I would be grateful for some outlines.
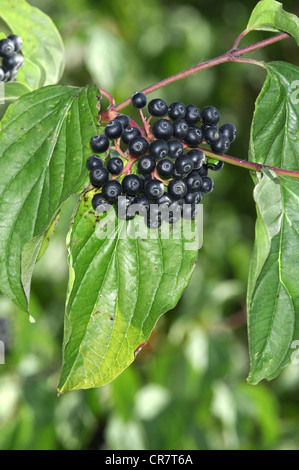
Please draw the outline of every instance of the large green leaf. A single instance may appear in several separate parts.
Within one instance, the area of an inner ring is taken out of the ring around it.
[[[250,160],[259,163],[271,166],[294,170],[299,170],[299,139],[298,135],[299,125],[299,108],[298,104],[299,74],[299,69],[297,66],[282,62],[273,62],[266,65],[268,74],[262,90],[256,102],[256,107],[251,131],[250,148]]]
[[[299,336],[299,195],[299,182],[286,177],[277,178],[273,172],[266,172],[256,187],[254,194],[258,213],[255,244],[249,279],[248,300],[248,316],[251,368],[249,379],[250,383],[256,383],[264,378],[269,380],[277,376],[282,368],[289,363],[293,351],[292,342],[298,340]]]
[[[299,180],[286,177],[277,178],[273,172],[265,172],[263,178],[259,180],[254,193],[257,206],[257,218],[255,243],[248,286],[248,308],[249,342],[251,362],[249,381],[255,383],[263,378],[270,379],[276,376],[289,361],[292,353],[292,341],[299,338],[298,324],[299,306],[298,272],[299,244],[298,220],[299,208]],[[258,163],[299,171],[299,110],[293,84],[298,84],[299,68],[292,65],[276,62],[267,65],[268,75],[263,88],[257,100],[251,132],[249,159]]]
[[[9,297],[23,310],[27,309],[32,270],[40,251],[45,249],[44,235],[49,236],[50,225],[54,223],[62,204],[73,194],[81,192],[88,179],[88,173],[85,167],[85,161],[90,151],[89,140],[97,131],[96,123],[97,119],[98,91],[96,87],[86,87],[81,89],[57,85],[52,85],[25,95],[9,107],[1,123],[0,136],[0,290]]]
[[[64,351],[63,371],[58,389],[60,393],[70,390],[101,386],[115,378],[134,360],[136,354],[148,339],[160,315],[175,306],[188,283],[195,265],[198,249],[198,245],[183,237],[181,227],[169,240],[161,231],[146,229],[143,219],[139,217],[127,222],[115,218],[115,212],[112,208],[105,219],[100,220],[91,207],[91,200],[95,191],[89,191],[82,199],[75,216],[73,225],[68,237],[70,276],[65,322]],[[125,228],[134,233],[137,223],[146,233],[134,238],[122,235]],[[109,234],[103,234],[107,225]]]
[[[282,31],[287,33],[294,37],[299,46],[299,20],[296,15],[285,12],[282,7],[283,5],[279,2],[272,0],[262,0],[257,4],[252,13],[247,26],[247,30],[261,30],[278,32]]]
[[[44,86],[57,83],[61,77],[64,66],[64,49],[62,40],[54,24],[50,18],[39,9],[30,5],[24,0],[1,0],[0,16],[12,32],[21,36],[23,40],[23,45],[22,52],[25,58],[24,67],[18,72],[18,81],[22,83],[31,90]],[[13,84],[7,84],[7,97],[14,98],[16,94],[16,89],[14,86],[14,94],[10,90]],[[18,88],[20,97],[23,92],[22,88]]]

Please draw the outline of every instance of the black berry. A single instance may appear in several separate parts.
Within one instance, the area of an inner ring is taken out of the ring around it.
[[[198,171],[198,174],[202,177],[208,176],[209,170],[208,165],[204,163]]]
[[[128,145],[131,141],[140,136],[141,136],[141,133],[139,129],[135,127],[131,126],[125,128],[122,133],[121,136],[122,141],[126,144]]]
[[[155,159],[152,156],[148,155],[143,155],[138,161],[138,171],[143,175],[151,174],[154,169],[155,169],[156,165]]]
[[[232,142],[235,140],[236,136],[236,129],[233,123],[226,123],[221,126],[219,130],[222,135],[226,137]]]
[[[138,196],[136,200],[136,204],[137,204],[143,207],[145,212],[147,212],[150,208],[150,200],[144,195],[140,195],[142,196]],[[141,209],[140,213],[142,211]]]
[[[193,220],[195,217],[198,210],[195,204],[186,204],[183,209],[182,213],[182,217],[185,219],[189,220]]]
[[[174,164],[171,160],[165,159],[163,159],[159,161],[157,165],[157,171],[159,175],[163,178],[171,178],[172,175],[174,170]]]
[[[173,202],[173,198],[168,193],[164,192],[164,194],[157,200],[157,204],[160,206],[162,206],[169,207]]]
[[[113,120],[109,122],[108,123],[105,128],[105,134],[110,140],[112,139],[116,139],[120,137],[124,129],[123,125],[121,121],[122,120]]]
[[[201,192],[207,194],[212,192],[214,188],[214,182],[210,177],[206,176],[202,178]]]
[[[186,113],[186,109],[185,105],[181,102],[174,102],[172,103],[171,103],[168,109],[168,116],[173,120],[181,119],[185,117]]]
[[[220,119],[220,114],[216,107],[210,106],[206,106],[201,112],[201,116],[204,124],[209,125],[214,125],[218,123]]]
[[[102,191],[103,196],[107,201],[112,203],[116,201],[117,198],[121,195],[122,191],[122,186],[118,181],[114,180],[111,180],[106,182],[103,186]]]
[[[187,106],[186,107],[186,111],[185,120],[190,124],[196,124],[201,118],[201,114],[200,110],[196,105],[192,104],[191,104]]]
[[[87,169],[91,171],[94,168],[102,168],[103,166],[103,161],[99,156],[95,155],[91,155],[87,160],[86,163]]]
[[[109,174],[109,173],[107,169],[103,168],[95,168],[90,171],[90,181],[93,186],[97,187],[101,187],[107,180],[108,182]]]
[[[189,128],[188,124],[185,119],[179,119],[173,122],[173,137],[177,138],[178,139],[184,139],[187,134],[188,128]]]
[[[106,210],[107,210],[108,203],[101,193],[96,193],[92,200],[92,205],[94,210],[99,212],[103,212]]]
[[[190,191],[196,191],[200,190],[200,189],[202,182],[201,176],[198,173],[198,172],[193,171],[187,176],[185,180],[184,180],[187,186],[189,192]]]
[[[168,110],[168,106],[166,102],[164,100],[157,98],[159,99],[154,99],[149,102],[148,106],[148,110],[151,115],[155,117],[162,117],[166,115]]]
[[[203,138],[203,133],[200,127],[193,125],[194,126],[190,126],[184,139],[186,144],[192,147],[194,147],[198,145],[202,142]]]
[[[0,42],[0,56],[6,58],[10,57],[14,54],[15,50],[14,43],[11,39],[7,38],[6,39],[2,39]]]
[[[114,119],[114,120],[119,121],[123,124],[123,128],[125,129],[130,126],[130,120],[129,116],[122,114],[118,114]]]
[[[160,198],[164,193],[164,184],[160,181],[156,179],[154,179],[146,182],[144,188],[145,195],[150,199],[151,199],[155,200]]]
[[[91,138],[90,143],[90,145],[93,151],[97,153],[102,153],[108,150],[110,143],[109,139],[106,135],[102,134],[100,134]]]
[[[173,139],[172,139],[167,142],[169,148],[168,152],[168,156],[171,158],[177,158],[183,154],[184,148],[182,144],[179,140]]]
[[[219,171],[224,168],[224,163],[223,161],[219,161],[215,164],[208,164],[208,168],[212,170],[213,171]]]
[[[147,150],[148,148],[148,144],[147,140],[143,137],[138,137],[134,139],[129,143],[129,150],[130,154],[136,156],[140,156],[144,154]]]
[[[173,126],[171,122],[169,120],[165,119],[159,119],[153,124],[152,128],[152,132],[154,136],[158,139],[169,139],[171,136],[173,132]]]
[[[182,180],[171,180],[169,183],[168,188],[168,192],[173,198],[174,199],[180,199],[184,197],[186,195],[187,191],[187,187],[184,181]]]
[[[5,73],[4,69],[1,67],[0,68],[0,82],[3,82],[4,81]]]
[[[107,170],[113,175],[119,175],[122,171],[124,167],[123,161],[118,157],[114,157],[110,160],[108,161],[107,166]]]
[[[189,174],[194,169],[194,165],[192,159],[186,154],[184,154],[182,155],[176,159],[175,164],[175,168],[179,174]]]
[[[169,148],[167,143],[163,140],[158,139],[150,143],[149,148],[149,154],[157,160],[159,160],[167,156],[168,154]]]
[[[202,193],[199,191],[193,191],[187,193],[184,198],[186,204],[198,204],[201,202],[202,198]]]
[[[211,144],[211,149],[214,153],[219,154],[223,154],[227,152],[230,146],[230,140],[226,137],[222,135],[221,135],[219,140],[215,143]]]
[[[143,181],[139,176],[132,174],[125,176],[122,182],[122,184],[123,192],[127,194],[127,195],[134,196],[136,195],[142,190],[143,186]]]
[[[199,170],[205,161],[205,155],[203,151],[198,149],[193,149],[189,151],[185,154],[193,161],[194,166],[194,170]]]
[[[141,92],[137,92],[133,94],[131,98],[131,102],[133,106],[139,109],[143,108],[147,103],[147,98],[145,94]]]
[[[207,126],[204,131],[204,137],[207,143],[211,145],[214,144],[215,144],[220,140],[221,136],[221,135],[217,127],[215,126]]]
[[[14,50],[15,52],[19,52],[22,48],[23,44],[22,38],[20,36],[12,34],[13,35],[8,36],[8,40],[9,39],[13,42],[14,46]]]
[[[22,55],[23,54],[16,53],[11,56],[7,57],[4,57],[3,62],[2,64],[4,69],[11,71],[14,69],[18,69],[22,67],[24,63],[24,59]]]

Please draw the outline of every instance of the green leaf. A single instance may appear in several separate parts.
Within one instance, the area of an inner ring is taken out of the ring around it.
[[[274,172],[266,171],[263,177],[257,185],[254,192],[258,215],[256,231],[255,247],[250,272],[247,304],[248,308],[249,343],[250,350],[251,368],[248,381],[255,384],[264,378],[271,380],[290,362],[296,342],[299,338],[299,233],[299,181],[286,177],[277,177]]]
[[[23,40],[23,45],[22,52],[25,58],[25,62],[22,73],[18,73],[18,80],[32,89],[48,85],[57,83],[61,77],[64,66],[64,49],[62,40],[54,24],[50,18],[39,9],[30,5],[24,0],[2,0],[1,5],[0,16],[12,32],[21,36]]]
[[[248,285],[247,303],[248,309],[249,343],[251,362],[249,381],[254,384],[264,378],[269,380],[278,375],[280,371],[290,360],[292,353],[292,342],[299,338],[298,323],[299,306],[298,302],[299,296],[298,282],[298,261],[299,253],[298,220],[299,180],[286,177],[277,178],[274,172],[265,171],[263,178],[259,180],[254,193],[257,209],[257,218],[255,242]],[[251,131],[249,160],[262,164],[299,171],[299,118],[298,99],[299,71],[298,67],[285,63],[275,62],[267,65],[268,76],[257,100]]]
[[[62,204],[72,195],[81,192],[88,179],[88,173],[84,164],[90,152],[89,140],[97,132],[98,92],[96,87],[77,88],[55,85],[46,87],[25,95],[9,107],[1,123],[0,138],[0,289],[22,309],[27,311],[32,270],[39,253],[43,248],[44,236],[48,237],[47,231],[58,215]]]
[[[256,102],[256,106],[251,131],[249,160],[270,166],[294,170],[299,170],[299,68],[294,65],[282,62],[273,62],[266,65],[268,74],[261,92]]]
[[[146,343],[158,319],[162,314],[176,305],[189,281],[196,262],[198,248],[198,244],[184,239],[180,230],[175,231],[177,238],[163,239],[163,230],[169,229],[168,223],[162,231],[146,229],[142,216],[137,216],[128,222],[117,219],[113,208],[108,212],[106,217],[100,220],[91,207],[91,200],[95,191],[88,191],[80,202],[68,239],[70,278],[65,320],[63,371],[58,389],[60,393],[70,390],[101,386],[112,380],[131,364],[140,348]],[[126,227],[132,235],[138,227],[146,231],[137,237],[123,236]]]
[[[259,30],[279,32],[285,32],[293,36],[299,46],[299,20],[296,15],[285,12],[282,7],[283,5],[279,2],[272,0],[262,0],[257,4],[252,13],[247,26],[247,30]]]

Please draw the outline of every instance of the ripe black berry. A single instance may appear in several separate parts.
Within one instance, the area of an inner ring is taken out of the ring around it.
[[[123,128],[125,129],[130,126],[130,120],[129,116],[122,114],[118,114],[114,119],[114,120],[119,121],[123,124]]]
[[[169,193],[164,192],[164,194],[157,200],[157,204],[160,206],[162,206],[169,207],[173,202],[173,200]]]
[[[174,102],[172,103],[171,103],[168,109],[168,116],[173,120],[181,119],[185,117],[186,113],[186,109],[185,105],[181,102]]]
[[[164,100],[157,98],[159,99],[154,99],[149,102],[148,106],[148,110],[151,115],[155,117],[162,117],[166,115],[168,110],[168,106],[166,102]]]
[[[159,215],[155,217],[154,218],[149,215],[149,212],[145,217],[145,221],[148,228],[152,229],[156,229],[160,227],[162,223],[161,217]]]
[[[201,112],[201,116],[204,123],[204,124],[209,125],[214,125],[218,123],[220,119],[220,114],[216,107],[210,106],[206,106]]]
[[[210,177],[206,176],[202,178],[201,192],[207,194],[212,192],[214,188],[214,182]]]
[[[214,153],[219,154],[223,154],[227,152],[230,146],[230,142],[228,138],[222,135],[221,135],[219,140],[215,143],[211,144],[211,149]]]
[[[172,175],[174,170],[174,164],[171,160],[165,159],[163,159],[159,161],[157,165],[157,171],[159,175],[163,178],[171,178]]]
[[[141,133],[139,129],[135,127],[131,126],[125,128],[122,133],[121,136],[122,141],[126,144],[128,145],[131,141],[140,136],[141,136]]]
[[[187,186],[189,192],[190,191],[196,191],[200,190],[201,184],[202,184],[202,180],[198,172],[193,171],[187,176],[185,180],[184,180]]]
[[[202,177],[208,176],[209,170],[208,165],[204,163],[200,169],[198,170],[198,174]]]
[[[182,179],[186,177],[186,174],[179,173],[176,169],[176,167],[173,172],[173,175],[172,175],[174,179]]]
[[[188,124],[185,119],[179,119],[173,122],[173,137],[177,138],[178,139],[184,139],[187,133],[189,127]]]
[[[24,59],[22,55],[22,54],[17,53],[15,54],[11,55],[13,56],[4,57],[2,64],[4,69],[11,71],[14,69],[18,69],[22,67],[24,63]]]
[[[193,149],[189,151],[185,154],[193,161],[194,166],[194,170],[199,170],[205,161],[205,155],[203,151],[198,149]]]
[[[109,174],[109,173],[107,169],[105,168],[93,168],[90,172],[90,181],[92,185],[96,187],[101,187],[107,180],[108,182]]]
[[[148,155],[143,155],[138,161],[138,171],[143,175],[151,174],[152,172],[155,168],[156,164],[155,160],[152,156]]]
[[[110,142],[107,136],[103,134],[99,134],[91,138],[90,143],[90,145],[93,151],[97,153],[102,153],[109,149]]]
[[[154,179],[146,182],[144,188],[145,195],[150,199],[151,199],[155,200],[160,198],[164,193],[164,184],[160,181],[156,179]]]
[[[192,104],[191,104],[187,106],[186,107],[186,111],[185,120],[190,124],[196,124],[201,118],[201,114],[200,110],[196,105]]]
[[[103,161],[99,156],[95,155],[91,155],[87,160],[86,163],[87,169],[91,171],[94,168],[99,168],[103,167]]]
[[[184,181],[182,180],[171,180],[169,183],[168,188],[168,192],[173,198],[174,199],[180,199],[184,197],[186,195],[187,191],[187,187]]]
[[[150,143],[149,148],[149,154],[157,160],[159,160],[167,156],[168,154],[169,148],[168,143],[163,140],[158,139]]]
[[[137,92],[133,94],[131,98],[131,102],[133,106],[139,109],[143,108],[147,103],[147,98],[145,94],[141,92]]]
[[[152,128],[152,132],[154,136],[158,139],[169,139],[171,136],[173,132],[173,126],[171,122],[169,120],[165,119],[159,119],[153,124]]]
[[[129,143],[129,150],[130,154],[136,156],[140,156],[144,154],[147,151],[148,147],[148,143],[146,139],[142,137],[138,137],[134,139]]]
[[[182,155],[176,159],[175,164],[175,168],[179,174],[188,174],[192,172],[194,168],[194,164],[192,160],[187,154],[184,154]]]
[[[198,204],[201,202],[202,198],[202,193],[199,191],[193,191],[187,193],[184,198],[186,204]]]
[[[2,39],[0,42],[0,56],[6,58],[12,56],[15,51],[14,43],[11,39],[7,38],[6,39]]]
[[[122,171],[124,167],[123,161],[118,157],[114,157],[110,160],[108,161],[107,166],[107,170],[113,175],[119,175]]]
[[[169,149],[168,152],[168,156],[171,158],[177,158],[183,154],[184,148],[182,144],[179,140],[173,139],[172,139],[167,142],[168,144]]]
[[[143,181],[139,176],[132,174],[125,176],[122,182],[122,184],[123,192],[127,194],[127,195],[134,196],[136,195],[142,190],[143,186]]]
[[[114,206],[116,210],[119,217],[122,218],[126,219],[127,214],[127,210],[131,204],[135,203],[135,197],[124,195],[120,195],[114,203]],[[133,219],[133,216],[128,217]]]
[[[185,143],[190,146],[193,147],[194,145],[194,147],[198,145],[202,142],[203,138],[203,133],[200,127],[193,125],[195,126],[190,126],[184,139]]]
[[[150,206],[150,200],[144,195],[140,195],[142,196],[138,196],[136,200],[136,204],[137,204],[143,207],[145,212],[147,212],[149,210]],[[142,211],[141,209],[140,213]]]
[[[220,139],[221,135],[217,127],[215,126],[207,126],[204,130],[204,136],[207,143],[211,145],[214,144],[216,144]]]
[[[106,182],[103,186],[102,191],[103,196],[107,201],[111,203],[115,202],[117,198],[121,195],[122,191],[122,186],[118,181],[114,180],[111,180]]]
[[[19,52],[22,48],[23,44],[22,38],[20,36],[12,34],[13,35],[8,36],[8,40],[9,39],[13,42],[14,46],[14,50],[15,52]]]
[[[121,121],[122,120],[113,120],[109,122],[108,123],[105,128],[105,134],[110,140],[112,139],[116,139],[120,137],[124,129],[123,125]]]
[[[100,212],[104,212],[108,207],[108,203],[101,193],[96,193],[92,200],[92,205],[94,210]]]
[[[234,124],[230,123],[226,123],[221,126],[219,130],[223,136],[227,137],[230,141],[231,142],[233,142],[235,140],[236,136],[236,132],[237,132],[235,127]]]

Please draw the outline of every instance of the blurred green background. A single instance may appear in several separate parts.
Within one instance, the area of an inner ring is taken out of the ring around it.
[[[66,258],[65,238],[76,197],[65,205],[58,229],[46,254],[36,267],[32,288],[31,312],[36,320],[35,325],[7,299],[0,295],[0,338],[6,343],[6,365],[0,365],[0,449],[149,449],[153,450],[208,449],[299,449],[299,367],[291,364],[274,382],[250,386],[245,382],[249,367],[245,308],[246,286],[254,235],[255,209],[252,197],[253,184],[248,171],[226,165],[223,171],[215,175],[215,190],[204,202],[204,244],[199,253],[199,261],[189,286],[177,307],[161,318],[148,344],[138,356],[134,364],[112,383],[99,389],[71,392],[59,397],[56,392],[60,371],[64,308],[68,272]],[[31,2],[52,17],[64,40],[66,51],[66,67],[62,83],[75,85],[96,84],[110,91],[119,102],[134,92],[183,69],[220,54],[231,48],[235,38],[245,27],[255,2],[245,1],[159,1],[113,0],[109,2],[96,0],[36,0]],[[168,102],[179,100],[203,107],[211,103],[220,109],[223,122],[235,122],[239,136],[231,149],[231,155],[246,158],[254,103],[265,77],[263,70],[244,64],[224,64],[169,86],[151,96],[160,96]],[[289,39],[250,56],[266,60],[285,60],[298,64],[298,51],[293,40]],[[267,33],[254,33],[243,41],[244,45],[266,37]],[[285,9],[298,14],[298,3],[294,0],[285,2]]]

